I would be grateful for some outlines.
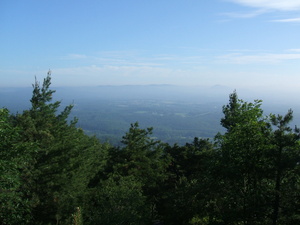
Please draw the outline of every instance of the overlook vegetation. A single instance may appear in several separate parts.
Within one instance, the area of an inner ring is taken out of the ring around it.
[[[61,102],[52,100],[55,91],[50,89],[51,77],[50,71],[41,85],[37,80],[33,85],[30,109],[14,114],[4,107],[0,111],[0,224],[97,224],[101,225],[138,224],[192,224],[197,225],[254,224],[300,224],[300,218],[300,141],[300,131],[296,126],[293,130],[290,126],[293,116],[293,111],[289,109],[285,115],[264,115],[261,101],[247,102],[239,99],[236,92],[230,94],[228,104],[223,106],[223,115],[220,121],[225,133],[216,133],[214,139],[197,138],[185,144],[169,144],[152,137],[152,128],[141,129],[138,122],[131,124],[118,146],[99,141],[96,137],[86,135],[81,128],[76,127],[77,118],[70,118],[73,104],[61,109]]]

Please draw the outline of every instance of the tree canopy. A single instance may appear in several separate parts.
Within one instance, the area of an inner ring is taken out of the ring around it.
[[[124,135],[120,146],[113,146],[107,143],[101,143],[96,137],[87,135],[77,126],[77,118],[69,118],[73,107],[72,103],[61,110],[61,101],[53,101],[54,90],[50,90],[51,82],[50,70],[41,84],[35,79],[30,108],[15,115],[5,108],[0,109],[0,224],[108,224],[112,225],[127,224],[158,224],[183,225],[192,224],[197,225],[254,224],[300,224],[300,208],[300,132],[298,128],[291,128],[290,124],[293,118],[293,111],[289,109],[285,115],[264,114],[261,100],[246,102],[238,98],[236,91],[229,95],[229,103],[223,106],[223,118],[219,121],[225,129],[225,133],[217,133],[214,140],[195,137],[193,142],[183,145],[163,143],[152,135],[153,127],[141,128],[138,122],[132,123]]]

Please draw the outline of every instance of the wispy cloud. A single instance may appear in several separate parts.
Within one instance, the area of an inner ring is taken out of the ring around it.
[[[295,10],[300,10],[300,1],[298,0],[226,0],[232,2],[246,6],[263,9],[272,10],[288,11]]]
[[[247,7],[255,8],[255,10],[254,11],[246,12],[233,12],[225,13],[221,14],[232,18],[253,18],[259,16],[263,14],[270,13],[286,12],[290,13],[292,11],[296,12],[300,11],[300,1],[298,0],[223,0],[230,2],[238,4]],[[300,18],[299,17],[291,18],[293,16],[289,15],[289,18],[278,19],[274,20],[269,20],[269,22],[276,22],[289,23],[293,22],[296,23],[300,22]]]
[[[267,12],[267,10],[259,9],[261,10],[257,10],[250,12],[234,12],[222,13],[222,15],[227,16],[233,18],[251,18],[256,17]]]
[[[67,60],[71,60],[86,59],[87,57],[87,56],[83,54],[68,54],[68,55],[61,57],[62,59]]]
[[[289,54],[285,53],[279,54],[273,54],[265,53],[248,55],[239,53],[232,53],[234,54],[229,54],[217,57],[218,62],[237,64],[269,64],[280,63],[287,60],[299,60],[300,58],[300,53]]]
[[[98,65],[115,66],[142,66],[140,67],[147,66],[153,66],[157,67],[162,66],[162,63],[154,62],[153,59],[139,58],[140,57],[134,58],[129,58],[123,57],[125,58],[121,58],[115,57],[117,58],[111,57],[107,57],[104,56],[100,57],[95,57],[93,58],[93,62]]]
[[[199,66],[199,64],[203,64],[205,60],[202,56],[197,55],[189,55],[181,56],[183,55],[165,54],[152,54],[145,52],[141,52],[127,51],[129,52],[121,51],[110,51],[106,52],[99,52],[93,55],[70,54],[60,59],[67,60],[77,60],[84,59],[83,63],[86,65],[109,66],[118,66],[118,67],[122,66],[145,67],[176,67],[183,66],[189,64],[189,65],[193,64]]]
[[[300,52],[300,49],[288,49],[288,51],[293,52]]]
[[[62,68],[54,68],[53,71],[55,71],[56,81],[62,85],[78,85],[78,83],[83,86],[87,85],[91,85],[91,80],[93,81],[93,85],[108,85],[113,84],[117,85],[132,84],[163,84],[161,83],[177,84],[185,80],[186,84],[190,80],[192,84],[193,79],[191,78],[196,74],[189,71],[178,69],[164,67],[158,68],[159,67],[143,66],[101,66],[93,65],[91,66],[76,67]],[[85,77],[85,79],[81,78]]]
[[[300,23],[300,17],[298,18],[293,18],[285,19],[273,20],[270,22],[275,22],[290,23],[294,23],[292,22],[296,23]]]

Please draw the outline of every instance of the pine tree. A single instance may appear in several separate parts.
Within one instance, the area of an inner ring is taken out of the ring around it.
[[[217,165],[219,185],[221,195],[217,199],[217,204],[222,220],[226,223],[261,224],[268,224],[269,211],[270,207],[266,207],[267,203],[271,200],[270,193],[270,189],[268,185],[270,161],[267,155],[270,148],[271,130],[268,118],[264,116],[261,107],[261,101],[256,100],[253,104],[238,99],[236,92],[230,95],[229,104],[223,107],[224,118],[222,118],[221,123],[227,130],[224,135],[219,134],[216,138],[219,146],[219,161]]]
[[[13,124],[12,116],[7,109],[0,109],[0,223],[12,225],[15,224],[28,224],[31,220],[31,209],[34,202],[28,195],[28,187],[30,184],[30,171],[32,160],[30,156],[36,149],[34,143],[27,143],[22,141],[20,133],[21,130]]]
[[[273,126],[277,128],[273,133],[273,137],[272,142],[273,146],[271,154],[273,160],[274,182],[274,194],[272,220],[272,225],[283,224],[296,224],[300,222],[300,214],[297,209],[299,206],[300,178],[299,174],[300,152],[299,139],[300,141],[300,130],[296,127],[294,130],[288,126],[293,118],[293,111],[289,110],[285,116],[271,114],[270,117]]]
[[[94,138],[87,137],[82,130],[76,127],[77,118],[70,121],[68,119],[73,106],[69,105],[59,113],[60,101],[52,102],[52,94],[56,92],[50,89],[51,81],[51,72],[49,71],[41,87],[37,80],[33,86],[33,95],[30,101],[32,105],[30,109],[17,116],[17,124],[21,127],[23,140],[35,143],[38,149],[32,156],[34,160],[32,172],[32,184],[30,194],[36,199],[36,203],[33,209],[33,215],[36,224],[55,223],[61,223],[70,217],[76,207],[81,206],[85,192],[90,178],[94,176],[95,169],[97,170],[99,163],[97,162],[101,157],[103,146]]]

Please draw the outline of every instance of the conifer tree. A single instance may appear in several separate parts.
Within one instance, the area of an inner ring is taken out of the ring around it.
[[[220,149],[219,154],[219,161],[217,164],[218,185],[222,194],[217,197],[216,205],[219,210],[217,212],[225,223],[234,224],[234,223],[253,224],[267,224],[271,221],[266,220],[269,216],[269,209],[265,207],[271,199],[270,195],[270,191],[267,180],[269,178],[268,171],[270,163],[267,154],[270,148],[271,131],[270,125],[261,108],[261,101],[256,100],[252,103],[245,102],[239,99],[235,91],[230,97],[229,104],[223,107],[224,118],[221,119],[221,123],[227,130],[224,135],[219,134],[216,138]]]
[[[17,116],[17,123],[21,127],[23,140],[35,143],[38,149],[32,156],[34,160],[32,172],[32,184],[30,193],[36,200],[33,210],[33,215],[36,224],[55,223],[61,223],[71,216],[75,209],[83,204],[82,199],[85,193],[89,180],[94,174],[101,154],[102,146],[95,138],[91,138],[86,136],[81,129],[76,128],[76,119],[69,121],[68,118],[72,109],[72,105],[67,106],[62,112],[58,112],[61,102],[58,101],[52,102],[52,94],[56,92],[50,89],[51,81],[51,72],[49,71],[41,87],[37,80],[33,86],[33,95],[30,101],[32,105],[30,109]]]
[[[296,127],[294,130],[288,126],[293,119],[293,111],[289,110],[285,116],[271,114],[270,117],[272,124],[276,129],[273,133],[273,137],[272,142],[273,146],[272,151],[273,166],[274,182],[274,194],[272,220],[272,225],[283,224],[296,224],[300,222],[300,214],[296,208],[300,206],[299,204],[300,180],[299,170],[300,156],[300,147],[299,143],[300,137],[300,130]]]
[[[30,151],[35,151],[35,147],[33,143],[23,143],[20,137],[20,129],[13,124],[8,110],[4,108],[0,110],[0,224],[7,224],[11,225],[16,224],[28,224],[31,220],[31,208],[33,203],[31,198],[28,195],[28,185],[31,184],[27,181],[30,176],[30,171],[28,171],[32,162],[30,156]]]

